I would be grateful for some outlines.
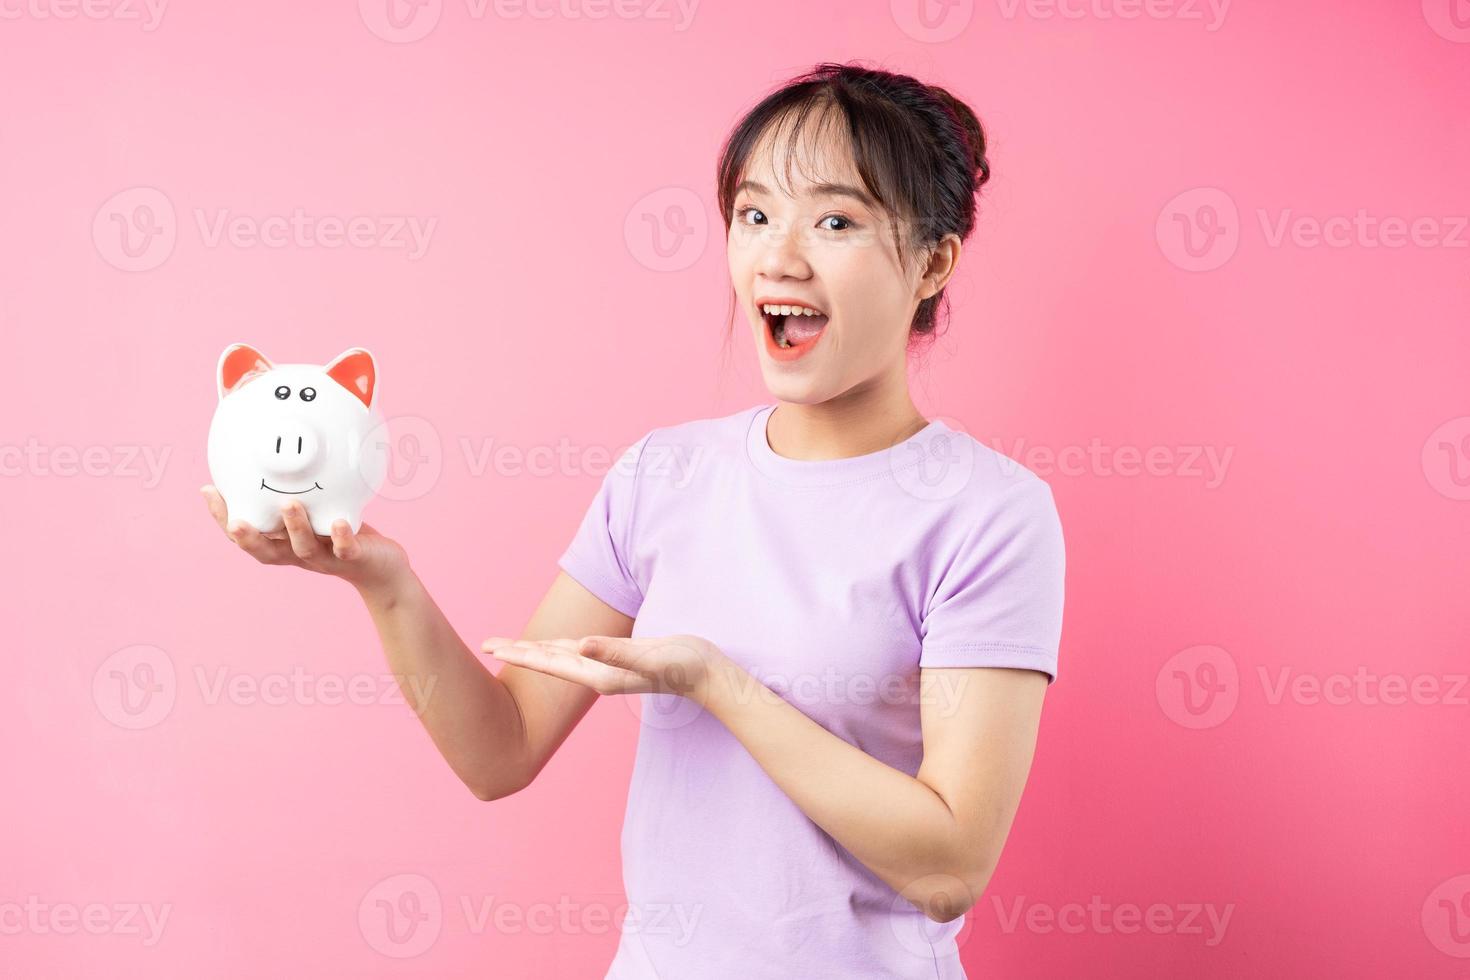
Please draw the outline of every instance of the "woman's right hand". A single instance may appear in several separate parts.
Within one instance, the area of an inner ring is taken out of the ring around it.
[[[285,530],[267,534],[242,521],[227,522],[227,506],[215,486],[207,485],[201,488],[212,516],[229,539],[262,564],[291,565],[344,579],[361,590],[380,590],[389,586],[406,572],[409,566],[405,549],[364,523],[355,535],[345,520],[334,521],[331,536],[319,536],[312,531],[304,506],[298,501],[288,501],[282,508]]]

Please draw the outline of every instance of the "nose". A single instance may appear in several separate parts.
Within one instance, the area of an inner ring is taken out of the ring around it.
[[[320,454],[321,441],[315,429],[302,419],[288,417],[277,420],[273,424],[266,426],[257,439],[257,459],[265,473],[281,476],[289,476],[303,473],[316,463]]]
[[[760,243],[760,252],[755,269],[763,277],[770,280],[789,278],[803,279],[810,277],[811,271],[805,260],[801,236],[792,229],[771,227],[765,230]]]

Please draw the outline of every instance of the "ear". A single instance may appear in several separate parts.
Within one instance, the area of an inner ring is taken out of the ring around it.
[[[364,403],[370,409],[374,404],[377,387],[377,372],[375,360],[370,352],[361,348],[352,348],[339,355],[323,369],[326,373]]]
[[[246,379],[256,374],[271,370],[274,366],[265,356],[249,345],[237,343],[227,347],[220,357],[217,367],[217,385],[218,395],[222,399],[238,387]]]

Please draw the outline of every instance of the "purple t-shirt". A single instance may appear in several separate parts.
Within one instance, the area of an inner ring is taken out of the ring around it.
[[[1034,473],[938,419],[904,442],[877,453],[820,462],[776,455],[765,438],[771,404],[730,415],[653,429],[633,444],[608,473],[559,565],[603,601],[636,619],[633,637],[689,633],[703,637],[824,728],[892,767],[914,776],[922,758],[918,673],[921,667],[1020,667],[1055,675],[1063,605],[1064,541],[1050,487]],[[799,809],[722,723],[682,696],[644,694],[639,740],[622,835],[624,882],[629,908],[608,980],[788,980],[793,977],[963,979],[955,939],[964,919],[937,924],[897,894]]]

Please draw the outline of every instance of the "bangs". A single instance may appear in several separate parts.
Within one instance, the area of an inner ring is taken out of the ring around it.
[[[736,185],[746,178],[750,160],[763,154],[770,171],[775,174],[778,188],[789,196],[794,196],[793,172],[812,183],[838,183],[845,179],[842,174],[818,171],[818,161],[846,158],[857,165],[849,127],[844,116],[828,99],[818,97],[789,108],[780,115],[772,118],[761,132],[755,134],[748,158],[740,162]],[[864,186],[868,194],[879,199],[873,187]],[[782,166],[777,166],[778,149],[783,157]]]
[[[720,213],[728,230],[734,216],[736,188],[747,178],[751,160],[764,157],[781,190],[792,196],[792,176],[799,174],[809,182],[848,182],[840,173],[819,173],[822,159],[849,159],[861,188],[894,222],[895,235],[911,211],[904,185],[900,178],[903,149],[894,144],[904,130],[880,111],[875,120],[875,106],[858,107],[847,91],[822,85],[796,86],[765,100],[745,118],[725,145],[717,177]]]
[[[731,225],[737,188],[747,179],[751,161],[764,159],[782,191],[793,196],[793,178],[796,174],[813,183],[851,183],[845,173],[822,173],[822,161],[849,160],[858,177],[859,187],[872,200],[872,206],[890,218],[892,243],[902,265],[906,265],[905,229],[923,191],[904,182],[904,160],[915,148],[904,143],[909,132],[900,116],[880,99],[818,83],[787,88],[758,105],[731,135],[723,152],[718,175],[718,203],[727,232]]]

